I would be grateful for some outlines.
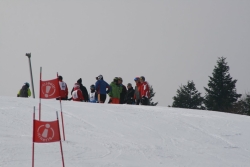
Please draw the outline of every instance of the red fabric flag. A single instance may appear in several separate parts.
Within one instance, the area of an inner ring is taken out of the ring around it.
[[[33,142],[41,143],[45,143],[56,142],[61,140],[60,137],[59,123],[58,120],[49,122],[40,121],[36,120],[34,120],[33,138]]]
[[[56,98],[60,96],[59,80],[57,79],[52,79],[54,80],[40,81],[40,98],[47,99]]]

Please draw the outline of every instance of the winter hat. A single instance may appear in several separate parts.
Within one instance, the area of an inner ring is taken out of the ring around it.
[[[132,85],[133,84],[129,83],[126,85],[132,87]]]
[[[118,77],[116,77],[112,80],[115,82],[119,81],[118,80]]]
[[[60,80],[63,80],[63,77],[62,76],[58,76],[59,81]]]
[[[77,83],[81,84],[82,83],[82,79],[81,78],[77,80]]]
[[[118,77],[118,81],[119,80],[123,81],[121,77]]]

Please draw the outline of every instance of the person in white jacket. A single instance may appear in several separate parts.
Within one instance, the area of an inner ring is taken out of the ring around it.
[[[93,85],[90,86],[89,100],[90,103],[97,103],[98,101],[98,95],[95,89],[95,86]]]

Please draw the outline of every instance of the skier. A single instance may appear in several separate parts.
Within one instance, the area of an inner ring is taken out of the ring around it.
[[[140,78],[138,77],[137,76],[134,80],[136,84],[135,89],[134,98],[136,101],[136,105],[139,105],[140,103],[141,96],[140,95],[140,86],[141,88]]]
[[[100,76],[96,77],[97,81],[96,80],[95,86],[98,96],[98,102],[101,103],[105,103],[106,98],[106,94],[108,94],[109,93],[111,88],[108,83],[103,80],[103,76],[102,75],[98,75]]]
[[[85,103],[86,102],[90,101],[89,100],[88,92],[85,86],[83,86],[82,81],[81,77],[80,79],[77,80],[78,85],[79,83],[80,89],[84,98]],[[73,86],[71,93],[72,94],[74,90],[74,88]]]
[[[118,77],[115,77],[111,83],[110,85],[111,87],[111,91],[109,93],[110,99],[109,103],[114,104],[120,104],[120,95],[122,91],[122,88],[118,82]]]
[[[127,104],[134,104],[135,103],[134,96],[134,92],[135,92],[133,88],[131,83],[128,83],[127,85],[128,91],[127,89],[127,93],[125,97],[125,101],[123,101]]]
[[[31,90],[30,92],[29,86],[30,86],[28,82],[25,82],[21,89],[19,91],[17,95],[17,97],[26,97],[27,98],[31,96]]]
[[[95,86],[93,85],[90,86],[89,100],[90,103],[97,103],[98,101],[98,94],[96,93]]]
[[[121,94],[120,95],[120,104],[124,104],[125,94],[126,96],[127,91],[126,86],[125,86],[122,84],[123,82],[122,78],[120,76],[118,79],[118,84],[121,86],[122,90]]]
[[[58,76],[60,89],[60,92],[61,100],[68,100],[68,89],[67,84],[63,81],[63,77],[62,76]],[[56,98],[58,101],[60,98]]]
[[[143,76],[141,76],[140,79],[141,85],[140,89],[141,99],[141,104],[144,105],[149,105],[149,100],[150,94],[149,89],[149,85],[147,81],[145,81],[145,77]]]
[[[80,86],[77,82],[74,86],[74,91],[72,93],[72,97],[73,101],[84,101],[84,98],[80,89]]]

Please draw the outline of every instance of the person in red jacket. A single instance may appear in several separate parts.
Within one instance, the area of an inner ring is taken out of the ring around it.
[[[139,105],[140,103],[141,98],[140,89],[141,85],[140,80],[139,76],[138,78],[137,76],[134,80],[136,84],[135,89],[134,98],[136,103],[134,104]]]
[[[62,76],[58,76],[60,89],[60,92],[61,100],[68,100],[68,91],[67,84],[63,81],[63,77]],[[56,98],[58,101],[60,98]]]
[[[72,97],[73,101],[84,101],[84,98],[82,93],[80,89],[80,86],[77,82],[74,86],[74,91],[72,93]]]
[[[141,84],[140,88],[141,100],[141,105],[149,105],[149,101],[150,93],[149,86],[148,82],[145,81],[145,77],[143,76],[141,76],[140,79]]]

